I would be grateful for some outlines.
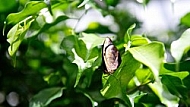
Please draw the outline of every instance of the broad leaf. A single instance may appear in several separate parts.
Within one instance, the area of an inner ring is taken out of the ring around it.
[[[159,98],[161,102],[167,106],[172,106],[174,107],[178,105],[178,103],[179,99],[175,96],[174,96],[164,87],[159,78],[159,73],[161,65],[163,62],[164,58],[164,54],[165,50],[163,44],[158,42],[153,42],[149,44],[137,47],[131,48],[129,50],[132,54],[134,58],[150,68],[152,71],[154,75],[154,77],[156,81],[154,83],[150,83],[148,84],[149,86],[152,90]],[[168,97],[165,97],[166,96]]]
[[[149,41],[148,38],[144,37],[141,35],[132,35],[131,38],[131,46],[137,46],[144,45],[150,43],[150,39]]]
[[[136,27],[136,24],[134,24],[130,26],[126,32],[124,38],[125,43],[128,43],[131,39],[131,34],[132,30]]]
[[[42,107],[46,106],[51,103],[51,101],[57,98],[61,97],[63,92],[62,91],[66,88],[47,88],[49,89],[45,89],[39,92],[39,93],[32,97],[31,101],[30,99],[29,107]]]
[[[175,72],[175,66],[177,65],[169,63],[164,63],[162,67],[161,66],[160,75],[167,75],[177,77],[181,79],[182,80],[188,76],[189,74],[189,72],[184,70],[188,70],[187,66],[188,67],[187,63],[188,64],[190,63],[187,62],[184,62],[180,63],[180,70],[179,68],[180,72]]]
[[[168,75],[163,75],[161,80],[163,84],[167,86],[168,90],[174,95],[176,95],[181,98],[181,97],[185,99],[189,96],[186,95],[188,95],[188,91],[186,87],[183,85],[182,80],[177,77],[172,76]]]
[[[85,42],[87,49],[90,49],[95,47],[98,46],[102,45],[104,40],[106,39],[104,38],[98,37],[97,35],[93,34],[82,33],[81,35],[84,37],[80,38]]]
[[[70,56],[70,60],[73,61],[74,59],[74,55],[72,51],[73,47],[74,49],[75,42],[75,38],[76,40],[75,36],[71,35],[72,36],[66,36],[63,40],[61,44],[61,48],[64,49],[67,55]]]
[[[141,68],[137,70],[136,73],[136,77],[137,77],[139,82],[143,85],[148,83],[154,80],[154,77],[150,69],[143,69]]]
[[[25,35],[29,28],[31,24],[34,20],[32,17],[29,17],[24,20],[20,22],[13,27],[11,29],[8,33],[7,36],[7,40],[10,44],[9,49],[8,47],[8,51],[11,57],[13,57],[14,61],[14,65],[16,64],[15,61],[16,53],[19,47],[25,36]]]
[[[157,81],[159,78],[159,72],[161,65],[163,62],[164,58],[164,54],[165,50],[163,44],[159,42],[152,42],[152,43],[145,45],[137,47],[131,48],[129,50],[131,54],[132,54],[134,58],[150,68],[152,71],[154,75],[154,77]]]
[[[189,23],[190,17],[190,13],[187,13],[186,15],[182,17],[180,21],[181,21],[182,24],[187,26],[190,27],[190,21]]]
[[[171,94],[166,87],[162,84],[160,80],[157,81],[153,83],[149,83],[148,85],[152,90],[159,98],[161,102],[162,103],[166,105],[164,106],[171,107],[178,107],[179,105],[178,106],[179,98],[176,96]]]
[[[131,106],[130,102],[127,96],[126,95],[126,88],[129,82],[133,77],[135,74],[136,70],[140,67],[140,63],[134,59],[130,53],[126,53],[122,58],[122,62],[120,66],[117,70],[118,71],[115,71],[113,75],[109,75],[107,78],[103,77],[102,80],[104,82],[103,85],[104,85],[102,91],[101,89],[101,93],[104,97],[109,98],[119,98],[123,100],[127,105]]]
[[[75,88],[78,84],[83,72],[85,72],[83,71],[89,68],[92,67],[93,64],[98,57],[96,57],[86,61],[85,63],[84,60],[80,57],[78,55],[73,48],[72,51],[74,53],[74,57],[75,61],[74,59],[73,63],[76,63],[78,67],[78,71],[75,84],[74,86]]]
[[[75,50],[78,56],[80,57],[85,61],[87,61],[89,53],[88,54],[88,50],[85,43],[84,42],[84,41],[77,39],[76,38],[75,45]]]
[[[100,55],[99,50],[98,52],[97,47],[101,45],[102,44],[104,39],[93,34],[90,34],[82,33],[82,37],[77,39],[76,37],[75,42],[74,49],[72,49],[72,51],[74,54],[74,59],[73,63],[76,63],[78,67],[78,71],[76,80],[75,84],[75,88],[79,82],[80,79],[84,71],[85,71],[86,77],[88,80],[89,83],[91,81],[91,77],[93,73],[94,70],[98,68],[99,65],[100,67],[100,63],[101,63],[99,59],[101,58]],[[91,69],[90,71],[89,73],[89,69]]]
[[[184,32],[178,40],[172,42],[171,47],[171,53],[177,63],[179,63],[185,51],[187,51],[187,48],[189,51],[190,45],[190,41],[189,43],[190,37],[190,28],[185,31]]]
[[[28,2],[25,7],[21,12],[17,13],[13,13],[8,15],[6,19],[6,24],[15,24],[21,21],[30,16],[34,16],[38,14],[41,9],[46,7],[47,5],[42,1],[30,1],[32,2]]]

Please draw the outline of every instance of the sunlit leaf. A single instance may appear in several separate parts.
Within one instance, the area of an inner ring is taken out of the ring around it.
[[[181,80],[185,78],[189,75],[189,72],[184,70],[189,70],[187,69],[188,65],[185,64],[188,62],[183,62],[185,63],[180,63],[180,70],[179,68],[180,72],[176,72],[175,69],[176,64],[167,63],[163,63],[165,64],[161,67],[160,74],[161,75],[168,75],[180,78]],[[186,68],[181,68],[184,67]]]
[[[135,75],[131,80],[128,85],[127,88],[127,93],[131,93],[130,94],[140,89],[140,87],[147,85],[149,83],[154,82],[154,78],[153,74],[150,69],[146,68],[140,68],[136,70]]]
[[[137,46],[144,45],[150,43],[150,40],[147,39],[149,38],[143,37],[140,35],[132,35],[131,38],[131,46]]]
[[[151,71],[149,70],[151,69],[143,69],[141,68],[136,71],[136,76],[141,84],[146,84],[154,80],[154,77]]]
[[[31,1],[27,3],[25,7],[21,12],[17,13],[13,13],[8,15],[6,19],[6,24],[15,24],[21,21],[22,20],[23,20],[28,17],[30,16],[37,15],[41,9],[46,7],[47,5],[42,1]]]
[[[153,83],[149,83],[148,85],[152,90],[158,97],[160,99],[161,103],[168,107],[178,107],[179,98],[176,96],[171,94],[166,87],[162,84],[160,80],[157,81]]]
[[[167,106],[174,106],[178,105],[178,103],[179,99],[175,96],[168,92],[166,88],[165,89],[159,78],[159,73],[161,65],[163,62],[164,58],[164,54],[165,50],[163,44],[158,42],[152,42],[152,43],[145,45],[137,47],[131,48],[130,47],[129,51],[133,56],[134,58],[150,68],[152,71],[154,75],[154,77],[156,81],[154,83],[150,83],[148,84],[149,86],[155,94],[159,97],[161,102]],[[164,96],[166,95],[167,97]]]
[[[100,57],[101,59],[100,52],[100,48],[99,51],[97,47],[101,45],[104,39],[95,35],[91,34],[82,33],[82,37],[79,38],[79,37],[73,35],[65,37],[62,42],[61,47],[67,52],[65,53],[71,56],[70,60],[78,66],[78,70],[75,85],[74,84],[75,88],[78,84],[82,75],[84,71],[86,73],[84,74],[88,80],[88,84],[90,83],[92,75],[95,70],[96,69],[100,66],[101,62]]]
[[[103,90],[102,88],[101,93],[104,97],[109,98],[119,98],[123,100],[127,105],[131,106],[131,105],[128,98],[127,99],[126,92],[126,88],[129,82],[133,77],[135,75],[135,71],[140,67],[140,63],[134,59],[130,53],[125,54],[122,58],[122,62],[119,68],[115,71],[113,75],[110,75],[106,78],[102,78],[104,82],[103,85],[104,83]]]
[[[29,17],[24,20],[20,22],[13,27],[11,29],[8,33],[7,36],[7,40],[10,44],[9,49],[8,47],[8,51],[11,57],[13,57],[14,60],[16,58],[14,58],[19,47],[25,36],[25,35],[31,24],[34,20],[32,17]],[[14,65],[16,64],[14,61]]]
[[[77,53],[76,53],[74,49],[72,49],[72,51],[74,54],[75,61],[74,59],[73,63],[76,63],[78,67],[78,71],[75,84],[74,86],[75,88],[78,84],[83,72],[84,72],[85,69],[92,67],[92,66],[94,62],[97,58],[97,57],[91,59],[85,62],[84,61],[81,57],[79,57]]]
[[[97,48],[94,47],[99,47],[104,43],[102,42],[106,39],[101,37],[100,37],[94,34],[92,34],[82,33],[81,35],[83,36],[80,38],[79,39],[83,41],[85,44],[87,49],[86,58],[85,56],[86,59],[84,60],[88,60],[89,59],[97,56],[99,52],[98,53]],[[80,45],[79,52],[81,52],[82,48],[81,50],[81,46]],[[79,55],[81,54],[79,53],[78,53]]]
[[[187,13],[186,15],[182,17],[180,21],[181,21],[182,24],[187,26],[190,27],[190,21],[189,23],[190,17],[190,13]]]
[[[127,42],[131,40],[131,35],[132,31],[136,26],[136,24],[134,24],[130,26],[126,32],[124,38],[125,43],[129,43]]]
[[[150,68],[152,71],[154,75],[154,77],[157,81],[159,78],[159,72],[161,65],[163,62],[164,58],[164,54],[165,50],[163,44],[159,42],[152,42],[152,43],[145,45],[137,47],[131,48],[129,50],[131,54],[132,54],[134,58]]]
[[[190,29],[188,29],[185,31],[184,32],[178,40],[172,42],[171,47],[171,53],[177,63],[179,63],[179,62],[181,59],[185,51],[185,50],[190,48],[190,41],[189,43],[190,37]]]
[[[180,78],[181,79],[182,79],[186,78],[189,74],[190,73],[186,71],[178,72],[173,72],[169,71],[171,72],[167,72],[163,74],[160,75],[167,75]]]
[[[62,91],[66,88],[59,88],[55,87],[57,88],[50,88],[42,90],[37,94],[35,96],[34,95],[30,101],[29,106],[30,107],[42,107],[46,106],[51,103],[51,101],[57,98],[61,97],[63,92]]]
[[[92,34],[82,33],[82,36],[84,37],[81,38],[85,43],[87,47],[87,49],[93,48],[97,46],[101,46],[102,45],[104,40],[106,39],[104,38],[96,36],[98,35]]]

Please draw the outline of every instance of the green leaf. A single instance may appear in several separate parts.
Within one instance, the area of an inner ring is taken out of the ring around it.
[[[98,54],[94,51],[96,51],[96,48],[94,48],[102,45],[104,40],[106,39],[101,37],[100,37],[94,34],[81,33],[82,37],[80,38],[79,39],[83,41],[85,43],[86,47],[87,50],[85,56],[86,54],[84,61],[85,59],[85,61],[89,59],[97,56]],[[77,53],[80,55],[82,48],[81,50],[81,45],[78,50],[80,53]]]
[[[143,69],[141,68],[136,71],[136,76],[141,84],[145,84],[150,83],[148,82],[155,80],[153,79],[154,77],[151,71],[149,70],[151,69]]]
[[[105,39],[106,38],[102,38],[94,34],[81,33],[83,34],[80,34],[84,37],[80,38],[84,41],[88,50],[97,46],[98,46],[102,45]]]
[[[119,98],[123,100],[128,106],[131,106],[131,104],[128,97],[126,95],[126,88],[129,82],[133,77],[135,74],[136,70],[140,67],[140,63],[134,59],[130,53],[126,53],[122,58],[122,62],[119,68],[115,71],[113,75],[109,75],[107,78],[103,77],[102,80],[104,82],[103,85],[104,85],[102,90],[101,88],[101,93],[104,97],[109,98]]]
[[[42,1],[30,1],[32,2],[28,2],[25,7],[21,12],[17,13],[13,13],[8,15],[6,19],[6,24],[15,24],[21,21],[30,16],[33,16],[38,14],[41,9],[47,7],[47,5]]]
[[[34,20],[32,17],[29,17],[24,20],[20,22],[11,28],[12,29],[8,32],[7,36],[7,40],[10,44],[9,49],[8,47],[8,51],[11,57],[13,57],[14,60],[16,57],[16,53],[19,47],[25,36],[25,35],[29,28],[31,24]],[[16,64],[15,60],[14,62],[14,66]]]
[[[188,70],[186,69],[181,68],[184,66],[184,67],[188,67],[188,65],[186,65],[186,63],[181,63],[180,65],[181,69],[180,67],[180,72],[175,72],[175,64],[168,63],[164,63],[163,67],[162,65],[160,72],[161,70],[160,75],[168,75],[180,78],[182,80],[188,76],[189,74],[189,72],[187,71],[182,71],[184,70]],[[183,65],[185,64],[186,66]]]
[[[76,39],[74,35],[69,35],[71,36],[67,36],[62,40],[61,47],[61,48],[65,50],[66,54],[70,56],[71,61],[75,60],[74,59],[74,55],[72,51],[72,50],[74,47],[75,43],[75,39]]]
[[[185,71],[181,72],[167,72],[163,74],[161,74],[161,76],[164,75],[162,76],[167,75],[180,78],[181,79],[182,79],[186,78],[189,74],[189,72]]]
[[[190,27],[190,20],[189,22],[190,18],[190,13],[187,13],[186,15],[181,18],[181,20],[180,20],[182,24],[187,26]]]
[[[149,83],[154,82],[154,78],[153,74],[150,69],[146,68],[140,68],[136,70],[135,75],[131,80],[128,85],[127,88],[127,93],[131,94],[132,93],[136,91],[142,86],[147,85]]]
[[[141,35],[132,35],[131,38],[131,46],[137,46],[144,45],[150,43],[150,39],[149,41],[148,38],[144,37]]]
[[[77,86],[82,75],[85,70],[86,77],[88,80],[89,83],[91,81],[91,77],[94,71],[99,67],[101,62],[100,61],[100,54],[98,50],[97,51],[97,47],[103,44],[103,42],[104,38],[99,37],[93,34],[91,34],[81,33],[82,37],[77,39],[76,37],[75,42],[74,49],[72,49],[72,51],[74,54],[74,59],[73,63],[76,63],[78,67],[78,71],[76,81],[74,87],[76,87]],[[92,70],[89,70],[90,69]]]
[[[82,75],[83,75],[83,72],[85,72],[85,77],[88,81],[87,86],[89,85],[94,71],[100,66],[101,62],[100,57],[101,59],[100,52],[97,47],[102,44],[104,39],[93,34],[90,34],[82,33],[82,37],[78,38],[77,36],[73,36],[73,35],[65,37],[62,42],[61,44],[61,48],[63,48],[70,57],[71,61],[77,65],[78,67],[78,71],[75,84],[74,86],[75,88],[78,84]]]
[[[190,45],[190,41],[189,43],[190,37],[190,28],[185,31],[184,32],[178,40],[172,42],[171,47],[171,53],[177,63],[179,63],[179,62],[181,59],[185,51],[187,51],[187,48],[189,51]]]
[[[190,65],[189,67],[190,63],[190,60],[185,60],[187,61],[180,62],[179,65],[179,71],[190,71]],[[164,65],[164,69],[165,68],[172,71],[175,71],[175,67],[176,63],[164,63],[163,67]]]
[[[165,104],[165,106],[169,107],[169,106],[173,107],[177,107],[179,102],[179,98],[176,96],[171,94],[166,87],[162,84],[160,80],[157,81],[153,83],[149,83],[148,85],[152,90],[158,97],[160,99],[161,103]]]
[[[166,86],[171,93],[175,95],[176,95],[181,98],[181,97],[185,99],[187,99],[188,95],[188,91],[186,87],[183,85],[182,80],[177,77],[176,77],[169,75],[163,75],[161,80],[164,85],[166,85]]]
[[[124,42],[127,43],[129,42],[127,41],[131,41],[131,34],[132,30],[136,27],[136,24],[134,24],[130,26],[126,32],[124,38]]]
[[[160,102],[158,98],[155,94],[149,93],[144,93],[141,91],[139,92],[138,90],[136,93],[136,98],[135,96],[134,102],[134,104],[135,102],[134,107],[154,107],[160,105]]]
[[[163,44],[159,42],[152,42],[152,43],[145,45],[137,47],[131,48],[130,47],[129,51],[133,56],[134,58],[150,68],[152,71],[154,75],[155,80],[158,80],[159,79],[158,75],[159,77],[159,72],[161,65],[163,62],[164,58],[164,54],[165,50]]]
[[[74,49],[72,49],[72,51],[74,54],[74,59],[73,63],[76,63],[78,67],[78,71],[75,84],[74,86],[75,88],[78,84],[83,72],[84,72],[84,70],[89,68],[92,67],[93,64],[98,57],[96,57],[86,61],[85,63],[84,60],[79,56],[78,55]]]
[[[75,43],[75,50],[78,56],[80,57],[85,61],[87,61],[89,53],[88,52],[86,45],[83,41],[78,39],[78,40],[75,41],[76,45]]]
[[[55,88],[51,88],[45,89],[39,92],[39,93],[32,97],[31,101],[30,99],[29,107],[42,107],[46,106],[51,103],[51,101],[57,98],[61,97],[63,92],[62,91],[66,88],[61,88],[57,87]]]
[[[190,81],[189,83],[190,79],[190,75],[187,76],[187,77],[183,79],[184,86],[185,85],[188,89],[189,91],[190,89]]]

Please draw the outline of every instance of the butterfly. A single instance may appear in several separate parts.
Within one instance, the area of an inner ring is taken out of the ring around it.
[[[115,70],[119,67],[121,60],[121,58],[119,52],[115,46],[114,45],[111,39],[107,37],[104,42],[103,44],[102,51],[102,57],[103,65],[105,68],[105,69],[104,73],[109,74],[113,74]]]

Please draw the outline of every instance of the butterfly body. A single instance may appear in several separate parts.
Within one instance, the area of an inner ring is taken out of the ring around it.
[[[110,74],[114,73],[115,70],[119,67],[121,59],[120,58],[119,52],[115,46],[113,44],[110,38],[106,38],[103,44],[102,53],[102,57],[103,63],[105,67],[105,69],[104,73]]]

